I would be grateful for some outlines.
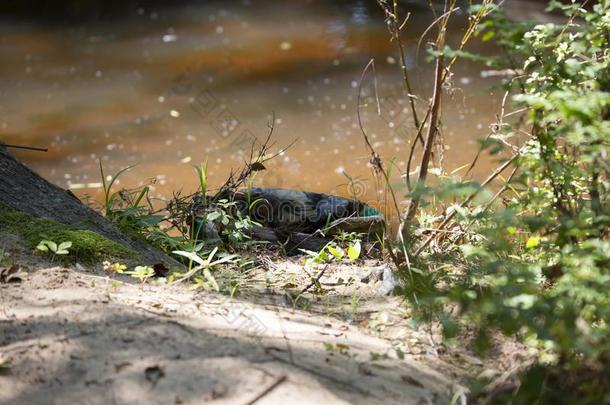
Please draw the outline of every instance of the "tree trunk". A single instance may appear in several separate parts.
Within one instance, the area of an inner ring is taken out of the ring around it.
[[[138,239],[124,233],[104,217],[84,204],[71,193],[52,184],[31,170],[8,153],[5,147],[0,146],[0,202],[15,210],[20,211],[35,217],[42,217],[73,226],[80,229],[85,229],[95,232],[140,254],[145,264],[164,263],[174,265],[178,263],[159,250]]]

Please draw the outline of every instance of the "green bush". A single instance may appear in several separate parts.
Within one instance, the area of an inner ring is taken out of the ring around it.
[[[478,332],[478,348],[485,349],[495,328],[507,334],[519,336],[537,350],[539,360],[522,377],[520,388],[510,394],[515,403],[544,403],[552,401],[563,403],[610,403],[610,267],[610,150],[610,0],[601,0],[586,10],[577,3],[566,5],[551,1],[550,8],[563,10],[568,18],[566,25],[544,24],[536,25],[521,36],[523,25],[513,26],[504,18],[493,18],[482,24],[485,40],[494,36],[510,53],[512,61],[523,61],[523,77],[513,81],[513,102],[518,107],[527,109],[527,129],[529,137],[515,163],[518,169],[502,202],[490,210],[471,208],[460,213],[463,223],[469,223],[472,233],[450,259],[453,266],[436,266],[441,258],[430,255],[421,259],[430,270],[406,277],[406,293],[424,314],[439,316],[448,335],[457,333],[457,324],[468,324]],[[512,124],[499,129],[499,137],[512,140],[518,135]]]

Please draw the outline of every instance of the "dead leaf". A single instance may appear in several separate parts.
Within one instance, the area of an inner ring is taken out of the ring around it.
[[[158,381],[165,376],[165,374],[162,368],[157,365],[145,368],[145,377],[150,383],[151,381],[152,386],[155,387]]]
[[[266,168],[262,163],[258,162],[255,162],[250,165],[250,169],[253,171],[261,171],[266,170]]]
[[[23,281],[25,277],[26,273],[21,271],[20,265],[12,265],[11,267],[5,268],[0,268],[0,283],[18,283]]]

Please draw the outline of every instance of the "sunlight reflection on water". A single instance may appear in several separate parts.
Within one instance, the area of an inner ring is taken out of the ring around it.
[[[49,146],[48,154],[19,152],[18,156],[59,186],[76,189],[79,194],[99,195],[98,159],[109,174],[127,165],[138,164],[124,179],[123,185],[134,186],[154,179],[155,194],[168,197],[176,190],[192,191],[197,185],[192,166],[209,159],[211,184],[219,184],[233,168],[237,168],[247,157],[249,138],[265,136],[270,118],[274,112],[276,149],[297,140],[294,146],[275,159],[257,179],[259,186],[294,188],[347,195],[344,171],[363,181],[359,198],[377,200],[379,194],[367,163],[369,159],[356,121],[356,94],[361,71],[370,58],[375,58],[381,114],[377,117],[371,76],[363,84],[362,117],[374,145],[386,160],[395,159],[395,183],[402,184],[399,171],[404,171],[413,125],[403,89],[394,45],[389,42],[382,14],[371,4],[361,1],[333,3],[318,1],[286,3],[216,3],[156,9],[139,9],[134,17],[67,28],[5,23],[0,30],[0,53],[4,62],[0,67],[0,133],[4,141]],[[477,140],[487,134],[502,96],[491,88],[503,78],[481,78],[481,67],[466,63],[455,69],[455,86],[447,97],[444,109],[445,168],[450,170],[469,162],[476,152]],[[425,98],[432,88],[432,67],[423,60],[415,61],[417,36],[432,19],[426,11],[413,7],[409,29],[405,34],[407,60],[417,94]],[[452,30],[453,41],[462,27],[458,23]],[[490,167],[482,165],[480,174]]]

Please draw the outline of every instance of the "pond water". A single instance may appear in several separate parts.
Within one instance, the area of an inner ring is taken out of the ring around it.
[[[122,178],[121,186],[135,186],[154,179],[154,195],[168,198],[175,190],[193,191],[198,183],[192,166],[208,159],[210,183],[219,185],[232,169],[240,168],[249,153],[249,138],[265,138],[271,116],[275,113],[274,152],[296,141],[256,177],[256,185],[348,194],[344,172],[357,179],[356,193],[362,200],[377,201],[379,192],[368,164],[369,158],[356,118],[357,88],[363,68],[374,57],[381,116],[371,101],[361,107],[364,124],[375,147],[385,160],[395,159],[394,182],[401,185],[399,169],[403,171],[413,132],[394,44],[390,43],[383,16],[373,1],[326,2],[322,1],[268,1],[210,2],[169,7],[140,8],[127,17],[68,26],[3,21],[0,27],[0,141],[48,147],[50,152],[15,152],[17,156],[49,180],[80,195],[100,196],[99,159],[110,174],[128,165],[138,165]],[[447,91],[443,110],[443,135],[445,143],[443,166],[448,171],[469,163],[478,149],[477,140],[487,135],[503,96],[499,77],[486,75],[484,66],[460,62],[454,72],[453,87]],[[434,68],[426,62],[424,50],[416,60],[418,36],[433,19],[427,10],[414,4],[407,6],[412,14],[404,38],[408,64],[415,92],[424,100],[431,94]],[[457,17],[450,33],[450,41],[456,42],[465,24],[464,16]],[[363,93],[374,94],[371,74],[363,83]],[[488,171],[494,163],[487,161],[477,168],[479,177]],[[475,41],[472,50],[489,51]]]

